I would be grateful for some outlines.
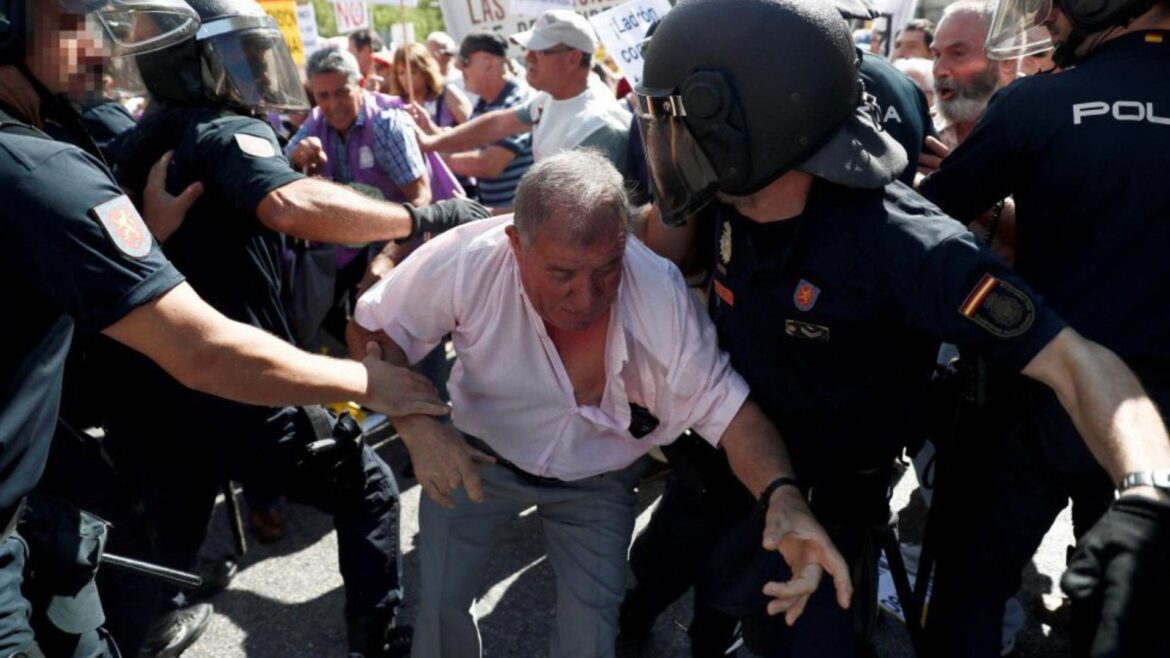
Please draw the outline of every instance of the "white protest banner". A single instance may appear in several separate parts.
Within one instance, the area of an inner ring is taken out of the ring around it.
[[[337,29],[339,33],[344,34],[362,29],[370,28],[368,5],[362,0],[333,0]]]
[[[643,43],[647,31],[652,23],[661,18],[672,8],[668,0],[632,0],[621,5],[595,15],[589,18],[608,54],[619,67],[631,85],[636,86],[641,82],[643,65]]]
[[[368,4],[380,5],[414,7],[418,7],[418,0],[367,0]]]
[[[881,14],[890,16],[886,26],[880,26],[881,20],[875,20],[875,26],[885,32],[884,36],[891,49],[893,41],[900,29],[914,17],[919,0],[875,0],[874,5]],[[883,52],[889,53],[888,49],[883,46]]]
[[[517,13],[511,10],[509,0],[439,0],[448,33],[459,43],[470,32],[485,31],[493,31],[507,37],[530,28],[542,12],[531,14]],[[582,15],[588,17],[622,4],[622,0],[573,0],[572,8]]]
[[[306,57],[320,47],[320,40],[314,7],[311,2],[304,4],[298,4],[296,8],[296,17],[300,32],[300,36]]]
[[[395,23],[390,26],[391,42],[397,46],[404,43],[416,43],[415,26],[411,23],[406,23],[407,30],[405,39],[403,35],[403,23]]]
[[[511,0],[510,11],[515,14],[522,14],[534,16],[538,16],[549,10],[573,10],[573,0]]]

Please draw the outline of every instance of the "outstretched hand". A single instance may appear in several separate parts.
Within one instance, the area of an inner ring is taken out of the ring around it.
[[[768,582],[763,589],[764,594],[774,599],[767,606],[768,615],[784,613],[786,622],[790,627],[802,615],[810,596],[816,591],[825,570],[833,577],[838,603],[843,609],[849,609],[853,591],[847,563],[833,544],[824,528],[817,522],[801,495],[793,487],[782,487],[773,492],[766,517],[763,535],[763,548],[780,552],[791,569],[792,579],[786,582]]]
[[[481,479],[478,472],[478,465],[496,463],[495,458],[470,446],[459,431],[452,426],[427,417],[416,417],[407,419],[396,419],[396,425],[409,451],[417,480],[425,493],[433,500],[444,507],[450,508],[454,506],[453,492],[461,486],[465,488],[469,499],[475,502],[482,502],[484,498]]]
[[[181,225],[187,212],[204,191],[204,185],[200,182],[193,183],[176,196],[169,194],[166,189],[166,180],[167,172],[173,156],[173,151],[168,151],[151,167],[143,194],[143,204],[144,220],[151,232],[160,243],[164,243]]]

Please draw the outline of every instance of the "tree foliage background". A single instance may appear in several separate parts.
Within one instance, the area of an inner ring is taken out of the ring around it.
[[[446,30],[438,0],[418,0],[418,7],[407,8],[407,22],[414,24],[414,32],[416,40],[421,42],[430,32]],[[399,23],[401,12],[399,7],[394,5],[373,5],[374,28],[388,43],[392,24]],[[316,14],[319,32],[324,37],[338,36],[333,6],[329,0],[311,0]]]

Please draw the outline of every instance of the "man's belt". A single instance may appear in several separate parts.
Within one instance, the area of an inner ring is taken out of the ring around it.
[[[467,440],[473,447],[494,457],[498,465],[505,467],[530,484],[538,486],[555,486],[564,485],[566,481],[556,478],[536,475],[521,468],[512,462],[502,457],[485,442],[477,437],[464,433]]]

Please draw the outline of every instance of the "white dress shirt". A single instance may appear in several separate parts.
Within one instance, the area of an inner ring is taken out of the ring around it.
[[[558,352],[523,288],[505,230],[511,215],[474,222],[449,231],[424,245],[359,300],[354,319],[366,330],[384,330],[415,364],[450,333],[458,357],[448,384],[455,427],[486,442],[500,455],[531,474],[571,481],[625,468],[656,444],[668,444],[690,427],[715,445],[749,394],[747,383],[731,369],[727,355],[718,348],[713,324],[686,288],[680,272],[633,237],[627,239],[620,286],[607,331],[605,360],[606,382],[600,405],[580,407]],[[631,402],[643,406],[660,421],[656,429],[639,440],[630,435]]]

